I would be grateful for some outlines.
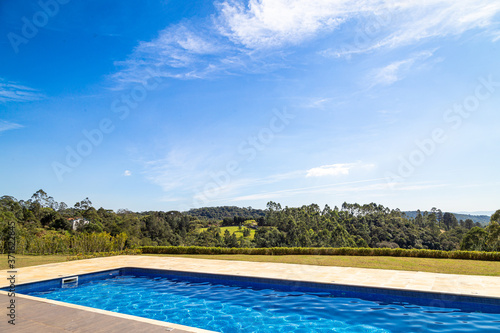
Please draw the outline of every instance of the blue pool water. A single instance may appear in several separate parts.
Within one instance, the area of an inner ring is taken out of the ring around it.
[[[59,280],[46,283],[29,285],[20,289],[20,293],[127,314],[159,320],[226,333],[234,332],[243,333],[257,332],[262,333],[281,332],[285,333],[340,332],[490,332],[500,332],[500,304],[478,304],[467,302],[438,301],[430,299],[348,291],[339,288],[335,290],[321,289],[317,286],[293,284],[283,285],[243,280],[228,280],[214,278],[155,273],[138,270],[123,270],[86,278],[80,277],[79,286],[61,288]],[[439,304],[447,307],[428,306],[421,304]]]

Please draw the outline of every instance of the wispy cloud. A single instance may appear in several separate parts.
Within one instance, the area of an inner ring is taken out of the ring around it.
[[[467,30],[489,26],[500,9],[500,3],[492,1],[474,0],[429,0],[424,2],[415,0],[407,1],[391,1],[367,0],[360,2],[344,0],[250,0],[247,6],[240,1],[225,1],[220,4],[219,21],[223,21],[222,28],[226,35],[234,41],[252,49],[281,46],[287,44],[297,44],[322,32],[330,32],[342,26],[364,34],[363,38],[367,42],[366,49],[385,47],[394,47],[410,44],[427,38],[461,34]]]
[[[395,187],[391,184],[387,183],[384,178],[376,178],[374,179],[369,179],[338,183],[333,183],[316,186],[312,186],[288,189],[269,192],[245,195],[232,198],[228,198],[225,200],[238,201],[265,200],[270,199],[276,200],[279,198],[292,197],[307,194],[307,195],[330,194],[342,194],[356,192],[373,192],[378,196],[382,196],[389,193],[384,191],[406,191],[419,191],[445,187],[448,184],[436,184],[416,183],[400,185]],[[365,183],[373,183],[366,185],[360,185],[356,186],[356,184],[362,184]]]
[[[500,3],[492,1],[472,0],[457,1],[453,0],[429,0],[424,3],[420,1],[374,1],[366,1],[375,9],[370,12],[352,11],[352,17],[361,17],[352,32],[353,39],[346,41],[341,47],[335,46],[322,51],[322,55],[340,57],[349,57],[355,54],[367,53],[382,48],[394,48],[414,44],[428,39],[459,35],[467,31],[475,29],[486,29],[496,24],[494,18],[500,11]],[[352,3],[353,8],[358,3]]]
[[[425,51],[414,55],[407,59],[403,60],[396,61],[384,67],[373,70],[370,74],[370,78],[371,86],[380,85],[390,85],[404,78],[415,64],[424,61],[432,56],[433,52],[429,51]]]
[[[424,191],[446,186],[446,184],[426,183],[413,183],[393,184],[387,183],[386,178],[359,179],[374,173],[375,164],[363,162],[329,164],[307,169],[298,170],[252,177],[246,172],[230,175],[215,162],[225,158],[210,151],[205,156],[197,151],[178,147],[169,152],[164,159],[152,160],[144,163],[143,173],[148,180],[161,187],[165,195],[160,201],[173,202],[184,209],[196,206],[207,206],[232,202],[243,202],[255,200],[267,200],[308,195],[340,195],[365,192],[373,196],[389,196],[402,191]],[[342,179],[346,181],[334,182],[333,179]],[[304,186],[292,187],[299,184]]]
[[[297,170],[274,174],[270,174],[262,177],[245,176],[245,172],[232,175],[217,163],[226,158],[208,151],[206,155],[186,149],[177,148],[170,151],[165,158],[146,162],[143,172],[148,180],[160,186],[166,194],[169,201],[175,200],[191,206],[195,203],[201,203],[205,205],[230,200],[236,197],[245,196],[245,193],[253,193],[270,185],[282,187],[291,182],[297,182],[301,183],[312,177],[319,177],[343,175],[348,175],[353,171],[371,170],[375,165],[361,162],[326,165],[306,170]],[[356,175],[366,174],[357,172]]]
[[[225,1],[219,4],[220,13],[218,19],[222,33],[231,39],[234,43],[239,44],[249,49],[258,49],[282,46],[288,44],[298,44],[304,40],[314,36],[321,31],[330,31],[336,28],[348,18],[349,5],[347,1],[341,0],[316,0],[312,1],[294,0],[250,0],[247,5],[238,1]]]
[[[334,36],[341,28],[356,40],[346,41],[347,47],[331,47],[318,53],[328,56],[349,56],[356,53],[363,53],[383,48],[393,48],[416,43],[429,38],[457,35],[469,30],[479,28],[487,29],[494,25],[493,18],[500,10],[500,3],[476,0],[429,0],[423,4],[419,1],[392,1],[366,0],[360,3],[346,0],[252,0],[246,1],[227,0],[215,2],[215,12],[211,17],[187,20],[167,27],[153,40],[140,42],[128,59],[115,63],[120,70],[111,77],[120,86],[133,82],[142,82],[148,75],[147,70],[153,68],[158,76],[180,79],[200,79],[233,74],[266,72],[285,66],[289,48],[319,36]],[[402,61],[387,69],[385,81],[398,80],[397,72],[411,63]]]
[[[113,75],[112,78],[120,83],[125,84],[132,82],[142,82],[147,75],[147,71],[154,67],[156,76],[181,79],[202,78],[215,70],[214,60],[218,61],[218,56],[225,47],[211,31],[213,28],[204,29],[200,27],[197,28],[188,23],[180,23],[180,24],[168,27],[161,31],[158,37],[150,41],[141,42],[127,60],[115,64],[122,69]]]
[[[132,172],[128,170],[125,170],[123,174],[123,176],[131,176],[132,174]]]
[[[269,176],[257,178],[245,177],[247,178],[230,177],[227,182],[228,183],[221,184],[208,190],[196,192],[193,197],[196,201],[200,201],[210,199],[209,201],[217,201],[230,195],[240,195],[242,191],[247,191],[248,189],[277,183],[298,178],[302,178],[304,174],[304,171],[300,170],[285,173],[269,175]],[[213,185],[214,182],[213,177],[210,181]]]
[[[2,120],[0,120],[0,133],[4,132],[5,131],[22,128],[25,127],[19,124],[6,121]]]
[[[380,181],[385,180],[382,178],[377,178],[371,179],[353,181],[338,183],[332,183],[314,186],[310,186],[288,189],[281,190],[270,192],[246,195],[233,198],[234,201],[240,201],[264,199],[283,197],[287,197],[306,194],[329,193],[333,191],[348,191],[371,190],[375,188],[390,188],[385,183]],[[363,183],[369,183],[371,182],[377,182],[377,183],[360,187],[356,187],[351,185]]]
[[[147,179],[153,183],[160,186],[164,192],[169,192],[175,189],[191,190],[195,184],[202,182],[203,178],[206,177],[206,172],[200,172],[203,159],[208,157],[201,153],[195,153],[188,149],[179,147],[169,151],[164,158],[149,160],[144,162],[144,173]]]
[[[323,109],[327,103],[331,102],[332,99],[330,98],[315,98],[311,99],[302,105],[302,107],[316,109]]]
[[[500,40],[500,31],[496,31],[493,35],[493,37],[492,42],[496,42]]]
[[[318,32],[331,30],[336,27],[344,20],[340,17],[342,10],[337,8],[336,3],[324,0],[305,2],[297,0],[287,1],[278,0],[250,1],[248,5],[241,1],[229,1],[215,2],[216,12],[212,17],[201,19],[185,20],[178,24],[167,27],[160,32],[157,38],[139,43],[127,60],[115,63],[120,70],[110,77],[118,84],[118,89],[129,83],[141,82],[148,76],[147,70],[153,68],[157,76],[178,79],[200,79],[223,75],[239,73],[257,73],[268,72],[284,66],[283,59],[287,52],[283,47],[292,44],[296,45],[308,38],[314,37]]]
[[[18,84],[14,82],[10,82],[0,78],[0,102],[24,102],[36,100],[43,98],[43,94],[37,90]]]

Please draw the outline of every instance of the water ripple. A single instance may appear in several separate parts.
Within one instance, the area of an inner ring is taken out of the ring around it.
[[[499,332],[500,314],[461,312],[455,309],[418,306],[405,302],[377,302],[354,298],[336,297],[327,292],[308,293],[292,291],[281,291],[210,283],[186,281],[161,277],[133,276],[118,276],[104,280],[97,280],[82,284],[77,288],[60,288],[49,291],[41,291],[30,293],[35,296],[107,310],[149,318],[226,333],[310,333],[331,332],[354,333],[419,332]]]

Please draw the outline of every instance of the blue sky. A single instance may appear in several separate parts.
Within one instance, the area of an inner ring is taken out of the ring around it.
[[[404,210],[439,208],[445,211],[492,211],[500,208],[500,154],[500,3],[496,1],[465,1],[443,0],[415,1],[269,0],[165,1],[93,1],[45,0],[39,1],[0,1],[0,194],[27,200],[40,187],[57,200],[71,205],[87,197],[98,207],[136,210],[186,210],[194,207],[228,205],[262,208],[271,200],[289,206],[374,202]]]

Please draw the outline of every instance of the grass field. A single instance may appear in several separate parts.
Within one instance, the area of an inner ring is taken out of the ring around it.
[[[261,262],[268,262],[331,266],[383,269],[415,271],[454,274],[475,275],[500,276],[500,262],[472,260],[448,259],[415,258],[405,257],[362,256],[328,256],[306,255],[289,255],[277,256],[255,255],[159,255],[166,256],[184,257],[206,259],[237,260]]]
[[[15,268],[18,268],[30,266],[40,265],[52,263],[62,262],[67,260],[67,255],[41,255],[37,256],[21,255],[15,255]],[[8,265],[8,260],[7,255],[1,253],[0,258],[0,270],[4,270],[9,268]]]
[[[474,275],[500,276],[500,262],[472,260],[446,259],[413,258],[401,257],[385,257],[379,256],[375,257],[363,256],[331,256],[297,255],[271,256],[259,255],[155,255],[154,256],[184,257],[206,259],[235,260],[239,260],[261,262],[271,262],[313,265],[369,268],[402,270],[455,274]],[[36,256],[16,255],[16,268],[67,261],[65,255]],[[8,269],[7,255],[0,255],[0,270]]]
[[[239,237],[243,236],[243,230],[247,228],[243,226],[242,227],[241,231],[238,226],[231,226],[229,227],[220,227],[221,232],[221,236],[224,236],[225,230],[228,230],[231,234],[235,233],[237,237]],[[255,233],[255,229],[248,228],[250,230],[250,236],[247,238],[253,240],[254,238]],[[206,231],[208,229],[206,228],[199,228],[200,232],[202,231]]]

